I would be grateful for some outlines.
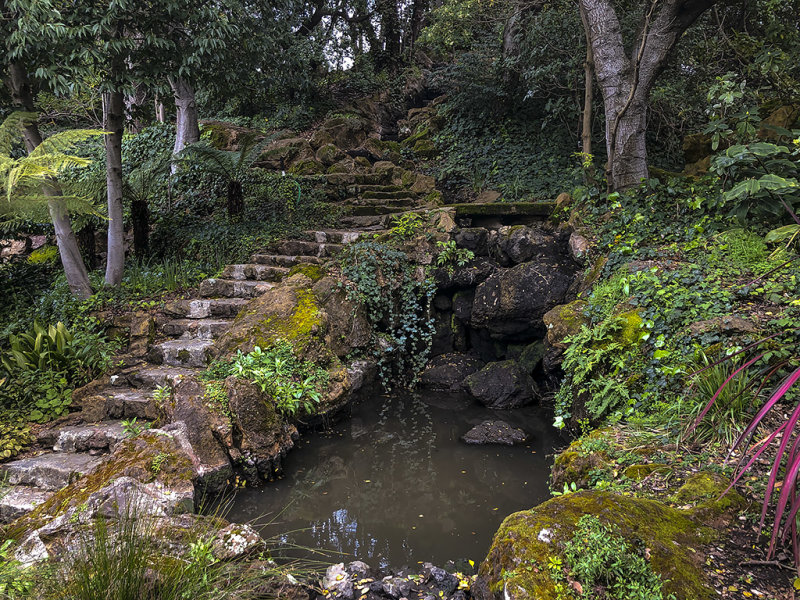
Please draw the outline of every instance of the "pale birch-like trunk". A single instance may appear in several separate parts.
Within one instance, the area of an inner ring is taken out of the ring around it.
[[[106,285],[115,286],[121,284],[125,260],[123,212],[122,141],[124,125],[124,98],[122,92],[113,91],[104,94],[104,128],[109,132],[105,139],[106,153],[106,170],[108,213],[109,220],[108,231],[107,258],[105,280]]]
[[[178,77],[170,80],[170,85],[173,91],[176,108],[176,137],[173,154],[177,155],[188,145],[198,142],[200,138],[200,134],[194,88],[187,80]],[[173,173],[175,166],[173,164]]]
[[[621,190],[638,185],[648,174],[646,143],[647,109],[650,91],[670,52],[686,29],[706,10],[715,4],[716,0],[652,0],[645,7],[645,13],[632,47],[630,56],[626,54],[621,28],[612,0],[579,0],[587,34],[591,43],[596,77],[604,100],[606,127],[606,146],[608,154],[607,175],[610,189]]]
[[[42,192],[48,197],[48,208],[56,235],[56,241],[68,286],[73,294],[80,299],[85,299],[93,295],[87,272],[64,202],[59,197],[58,191],[52,187],[45,185]],[[34,106],[26,69],[19,63],[12,63],[9,67],[8,85],[14,105],[27,112],[34,112]],[[30,154],[43,140],[35,122],[26,124],[23,133],[26,147]]]

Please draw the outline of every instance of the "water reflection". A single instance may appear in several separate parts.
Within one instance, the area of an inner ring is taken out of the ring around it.
[[[308,547],[330,549],[378,566],[410,564],[426,560],[440,563],[456,558],[482,559],[494,531],[507,513],[529,507],[547,498],[548,456],[559,441],[546,413],[537,407],[508,412],[493,412],[458,394],[428,393],[378,396],[353,407],[352,418],[335,425],[329,432],[307,434],[286,461],[287,478],[259,489],[242,491],[236,499],[230,519],[239,520],[275,518],[262,532],[267,536],[290,530],[282,539]],[[487,419],[502,419],[532,435],[530,444],[511,448],[499,446],[465,446],[458,438],[473,426]]]

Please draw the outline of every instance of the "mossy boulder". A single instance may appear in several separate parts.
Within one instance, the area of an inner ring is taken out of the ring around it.
[[[628,466],[623,473],[625,477],[634,481],[641,481],[654,474],[667,474],[672,471],[671,467],[663,464],[653,463],[647,464],[637,464]]]
[[[437,155],[438,152],[433,141],[429,139],[419,139],[414,144],[413,151],[417,157],[424,158],[431,158]]]
[[[309,159],[307,160],[300,160],[293,163],[289,170],[290,174],[301,176],[316,175],[325,173],[325,166],[320,162],[315,159]]]
[[[331,118],[325,121],[320,129],[320,137],[324,133],[331,143],[344,150],[356,149],[364,143],[373,129],[373,123],[356,115],[344,115]]]
[[[702,548],[717,537],[716,530],[693,520],[691,512],[672,508],[658,501],[624,496],[602,491],[584,491],[554,498],[532,509],[515,513],[506,518],[495,535],[487,557],[480,565],[478,579],[473,589],[474,596],[486,600],[497,598],[556,600],[560,598],[547,568],[549,558],[564,558],[565,545],[573,536],[578,520],[585,514],[595,515],[604,524],[617,528],[621,536],[633,546],[648,548],[652,570],[663,578],[665,594],[674,594],[678,600],[710,600],[716,596],[701,567],[705,558]]]
[[[209,143],[216,149],[230,151],[239,151],[242,141],[254,138],[262,138],[263,134],[259,131],[235,125],[236,124],[220,121],[207,120],[199,122],[202,128],[203,134],[208,135]]]
[[[737,513],[748,508],[750,503],[734,489],[729,490],[730,481],[718,474],[707,472],[701,472],[691,475],[677,492],[670,497],[670,501],[684,507],[691,506],[695,518],[703,522],[716,523],[726,523]]]
[[[316,151],[315,157],[318,162],[327,167],[329,167],[342,160],[346,157],[345,153],[341,151],[338,147],[333,144],[325,144]]]
[[[308,141],[303,138],[288,138],[272,142],[262,153],[257,162],[257,166],[263,167],[275,170],[283,168],[287,169],[296,163],[313,160],[315,155],[314,151]]]
[[[558,454],[552,467],[550,485],[553,490],[559,490],[574,483],[577,489],[589,487],[592,472],[609,468],[612,463],[606,451],[595,451],[585,452],[580,446],[580,442],[572,444],[568,449]]]

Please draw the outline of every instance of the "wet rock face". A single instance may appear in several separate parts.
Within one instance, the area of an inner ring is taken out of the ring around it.
[[[420,377],[420,384],[431,389],[456,392],[463,389],[464,381],[467,377],[478,371],[483,367],[484,363],[474,356],[457,353],[450,353],[438,356],[431,360],[427,368]]]
[[[509,446],[523,443],[528,440],[528,435],[521,429],[515,428],[503,421],[486,421],[474,427],[461,438],[464,443],[471,445],[485,445],[492,444],[509,445]]]
[[[476,288],[471,318],[471,323],[474,327],[486,329],[495,338],[512,337],[519,335],[530,335],[532,330],[543,329],[542,318],[546,312],[564,300],[572,281],[572,271],[564,265],[553,261],[541,261],[524,263],[509,269],[502,269],[497,271]]]
[[[535,384],[529,374],[514,360],[509,360],[498,362],[490,363],[481,370],[465,379],[465,385],[469,393],[488,408],[504,410],[517,408],[534,403],[538,397]]]

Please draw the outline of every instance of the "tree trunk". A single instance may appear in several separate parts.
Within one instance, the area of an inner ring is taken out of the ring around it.
[[[82,229],[77,232],[76,236],[81,253],[89,269],[94,270],[98,265],[96,246],[96,229],[93,222],[89,221]]]
[[[233,180],[228,182],[227,191],[227,211],[229,217],[235,216],[241,213],[244,208],[243,187],[241,182]]]
[[[75,296],[84,300],[93,294],[85,265],[63,201],[59,197],[58,190],[46,185],[42,192],[49,197],[48,206],[56,235],[57,246],[68,285]],[[33,99],[26,70],[21,63],[12,63],[9,67],[8,85],[15,106],[27,112],[34,112]],[[23,133],[26,146],[29,153],[43,141],[36,122],[26,124]]]
[[[390,0],[377,0],[376,4],[376,8],[380,16],[381,30],[386,66],[392,68],[396,66],[399,60],[401,52],[401,45],[399,20],[396,3]]]
[[[154,100],[155,106],[155,112],[156,120],[160,123],[164,123],[166,118],[165,111],[165,107],[163,103],[157,95]]]
[[[177,155],[188,145],[198,142],[200,135],[194,89],[188,81],[182,78],[169,79],[173,91],[176,107],[177,116],[176,121],[176,138],[173,153]]]
[[[126,112],[129,124],[129,129],[130,133],[140,133],[144,126],[143,123],[142,115],[147,98],[146,88],[141,83],[134,85],[134,93],[125,95],[125,102]]]
[[[594,74],[594,58],[585,11],[581,5],[580,10],[581,18],[584,28],[587,48],[584,66],[585,83],[584,98],[584,106],[582,116],[582,152],[587,156],[592,154],[592,113]]]
[[[427,11],[429,0],[414,0],[411,14],[407,46],[411,54],[413,54],[414,48],[421,32],[425,15]]]
[[[706,10],[715,4],[716,0],[651,0],[646,7],[630,55],[626,55],[620,24],[611,0],[579,0],[587,35],[590,40],[597,80],[603,96],[606,118],[607,174],[609,189],[620,190],[634,186],[648,176],[646,140],[647,105],[650,91],[670,52],[687,28]]]
[[[121,283],[123,274],[125,253],[124,242],[123,209],[122,201],[123,193],[122,162],[121,150],[124,124],[124,98],[122,92],[114,91],[104,94],[104,127],[109,133],[105,138],[108,214],[109,220],[108,235],[107,259],[105,281],[107,285],[116,286]]]

